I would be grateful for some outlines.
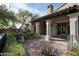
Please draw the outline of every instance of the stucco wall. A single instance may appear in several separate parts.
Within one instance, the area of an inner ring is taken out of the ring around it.
[[[52,24],[52,36],[57,36],[57,24]]]

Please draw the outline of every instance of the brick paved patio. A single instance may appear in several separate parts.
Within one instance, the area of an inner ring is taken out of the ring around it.
[[[40,39],[36,39],[32,40],[26,40],[25,44],[23,44],[25,51],[26,55],[29,56],[44,56],[44,54],[42,54],[42,47],[43,49],[45,45],[44,44],[44,40]],[[51,40],[50,42],[46,42],[46,46],[51,47],[52,52],[50,53],[54,56],[57,56],[66,55],[68,51],[67,46],[67,42],[63,41]]]

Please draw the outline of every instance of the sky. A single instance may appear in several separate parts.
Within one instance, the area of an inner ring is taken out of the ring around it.
[[[34,14],[38,14],[39,16],[43,16],[47,14],[47,7],[50,3],[6,3],[5,5],[9,6],[10,9],[16,12],[18,12],[19,9],[23,9],[27,10],[32,13]],[[54,11],[55,10],[64,4],[62,3],[51,3],[54,7]]]
[[[35,8],[40,11],[40,15],[42,16],[46,14],[47,14],[47,6],[50,4],[42,3],[44,4],[41,3],[39,4],[28,4],[29,7],[34,8]],[[64,4],[60,3],[53,3],[52,5],[54,6],[54,10],[55,10],[62,5]]]

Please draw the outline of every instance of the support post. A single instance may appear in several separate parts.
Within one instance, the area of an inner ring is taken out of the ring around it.
[[[46,34],[45,41],[49,41],[51,38],[51,32],[52,34],[51,29],[51,20],[47,20],[46,23]]]
[[[40,22],[36,22],[36,32],[39,36],[40,34]]]
[[[79,39],[78,35],[79,37],[78,26],[78,17],[79,13],[76,13],[74,14],[69,15],[70,27],[70,41],[72,41],[72,47],[75,46],[75,47],[78,46],[79,42],[78,44]]]

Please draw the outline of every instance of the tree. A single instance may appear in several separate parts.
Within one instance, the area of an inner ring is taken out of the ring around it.
[[[32,16],[35,20],[36,19],[40,16],[37,14],[36,14]]]
[[[14,23],[18,20],[17,19],[13,11],[11,11],[4,5],[0,5],[0,26],[2,27],[6,27],[6,28],[10,27],[9,23],[10,25],[10,22]]]
[[[18,29],[20,29],[25,25],[26,21],[26,20],[28,17],[32,17],[32,13],[29,12],[29,11],[22,9],[20,9],[18,14],[17,14],[19,19],[20,19],[22,26]]]
[[[23,9],[20,9],[18,13],[13,12],[13,11],[8,9],[5,5],[0,5],[0,27],[3,28],[16,28],[16,24],[20,23],[22,26],[18,29],[22,29],[24,25],[25,26],[27,25],[25,25],[28,17],[31,17],[35,19],[39,16],[36,14],[34,15],[28,11]]]

